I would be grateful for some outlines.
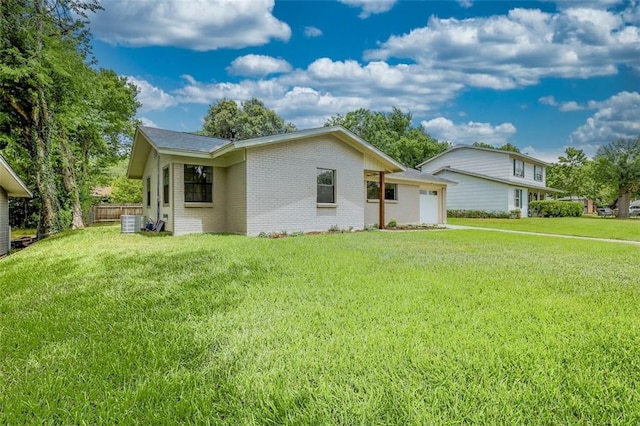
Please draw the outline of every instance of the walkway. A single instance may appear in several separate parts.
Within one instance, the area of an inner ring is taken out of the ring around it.
[[[472,226],[456,225],[447,224],[446,227],[453,230],[478,230],[499,232],[508,233],[528,235],[564,238],[585,240],[594,241],[607,242],[620,243],[640,246],[640,241],[636,241],[612,239],[579,236],[556,234],[540,233],[536,232],[512,230],[493,228],[476,227]]]

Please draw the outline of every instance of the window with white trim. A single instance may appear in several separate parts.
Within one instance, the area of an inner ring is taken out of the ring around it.
[[[163,170],[163,204],[168,205],[169,203],[169,166],[166,166]]]
[[[151,178],[149,177],[147,177],[146,182],[146,196],[147,204],[146,202],[147,207],[150,207],[151,205]]]
[[[515,189],[514,199],[514,203],[516,208],[522,209],[523,201],[522,203],[523,197],[523,190],[521,189]]]
[[[213,202],[213,166],[193,165],[184,164],[184,202],[198,202],[209,203]]]
[[[379,182],[373,181],[367,181],[367,200],[380,200],[379,186]],[[385,191],[384,195],[386,200],[397,201],[398,199],[398,191],[397,184],[389,183],[385,183]]]
[[[319,168],[317,170],[317,203],[335,203],[335,170]]]
[[[524,177],[524,162],[523,160],[513,159],[513,175],[517,177]]]
[[[539,181],[543,181],[543,168],[540,166],[534,165],[534,180]]]

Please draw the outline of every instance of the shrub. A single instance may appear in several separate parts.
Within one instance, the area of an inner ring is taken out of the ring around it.
[[[393,219],[389,221],[387,226],[391,228],[393,228],[397,227],[397,221]]]
[[[510,212],[498,211],[471,210],[448,210],[447,213],[448,217],[455,218],[504,218],[508,219],[511,215]]]
[[[544,200],[540,201],[533,201],[529,203],[529,208],[533,216],[552,217],[579,217],[583,214],[584,205],[579,202],[573,202],[550,200]]]

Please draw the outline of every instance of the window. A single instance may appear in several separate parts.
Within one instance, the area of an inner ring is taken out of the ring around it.
[[[149,177],[147,177],[146,182],[146,193],[147,207],[150,207],[151,205],[151,178]]]
[[[513,161],[513,175],[517,177],[524,177],[524,161],[515,159]]]
[[[335,170],[317,168],[317,203],[335,203]]]
[[[521,189],[515,189],[515,207],[521,209],[522,209],[522,200],[523,190]]]
[[[537,181],[542,181],[543,179],[543,168],[540,166],[538,166],[534,165],[534,179]]]
[[[165,204],[169,204],[169,168],[168,166],[163,169],[163,203]]]
[[[379,200],[379,182],[371,181],[367,181],[367,200]],[[397,201],[397,184],[385,183],[385,200],[390,200]]]
[[[195,165],[190,165],[184,164],[184,190],[185,202],[204,202],[211,203],[213,200],[212,196],[213,182],[213,169],[211,166]]]

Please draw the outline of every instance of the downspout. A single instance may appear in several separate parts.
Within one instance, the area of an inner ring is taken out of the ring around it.
[[[385,186],[384,171],[380,171],[379,174],[379,229],[385,229],[385,205],[384,201],[385,197]]]

